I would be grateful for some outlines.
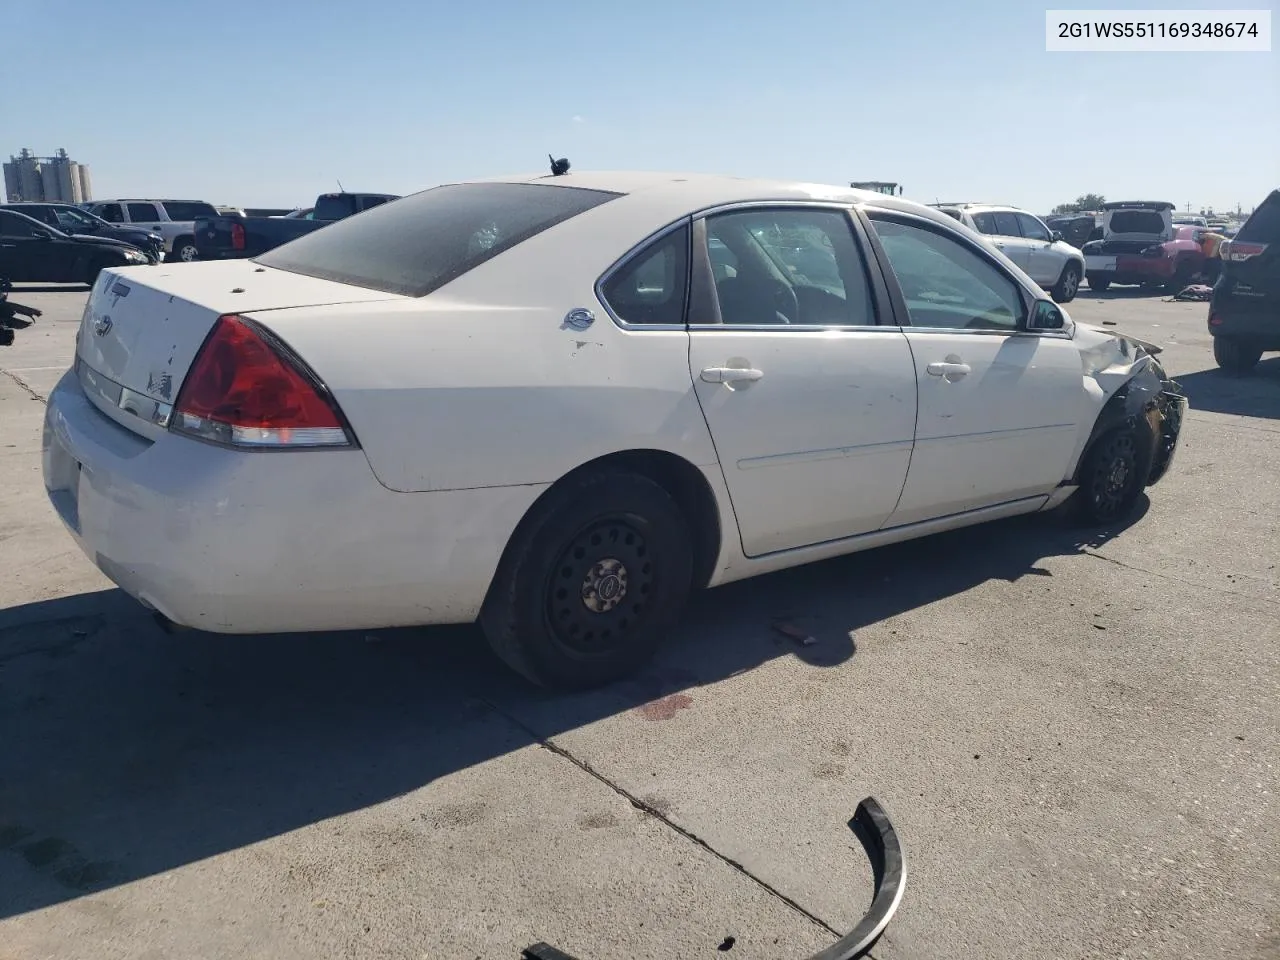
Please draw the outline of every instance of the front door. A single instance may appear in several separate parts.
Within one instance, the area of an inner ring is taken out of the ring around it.
[[[752,557],[878,530],[894,512],[911,458],[916,414],[916,376],[907,339],[898,327],[877,325],[877,315],[890,309],[873,291],[850,213],[842,207],[778,206],[747,207],[712,215],[694,224],[694,279],[689,318],[691,378],[716,448],[737,520],[744,554]]]
[[[911,323],[903,328],[911,345],[919,384],[916,441],[908,478],[891,524],[895,526],[1050,493],[1066,476],[1085,409],[1080,355],[1066,332],[1050,331],[1038,334],[1026,331],[1027,304],[1020,286],[978,246],[927,220],[894,213],[876,212],[869,214]]]
[[[1021,229],[1028,251],[1029,266],[1026,271],[1043,289],[1048,290],[1055,286],[1067,261],[1053,246],[1051,231],[1037,218],[1027,213],[1017,213],[1015,216]]]

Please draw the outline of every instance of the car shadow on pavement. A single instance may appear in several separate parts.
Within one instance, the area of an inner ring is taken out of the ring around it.
[[[1203,411],[1275,420],[1280,418],[1280,356],[1268,356],[1261,361],[1250,376],[1230,376],[1216,367],[1175,377],[1187,397],[1192,411]]]
[[[637,678],[589,693],[563,697],[532,689],[497,665],[475,627],[259,637],[165,634],[139,606],[117,589],[0,610],[0,901],[1,919],[167,871],[417,790],[447,775],[627,710],[660,712],[692,691],[783,657],[796,657],[817,671],[849,662],[858,630],[896,615],[967,591],[984,583],[1045,574],[1043,559],[1098,548],[1122,528],[1081,534],[1052,518],[1033,515],[832,560],[718,588],[697,597],[681,627],[655,663]],[[780,618],[815,638],[812,646],[773,629]]]

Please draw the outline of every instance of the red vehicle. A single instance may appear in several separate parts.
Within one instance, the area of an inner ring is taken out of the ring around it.
[[[1103,204],[1103,239],[1087,242],[1082,249],[1086,260],[1086,277],[1091,289],[1104,292],[1112,283],[1158,287],[1173,292],[1180,290],[1202,271],[1205,261],[1201,242],[1204,228],[1174,225],[1172,219],[1173,204],[1166,202],[1126,201]]]

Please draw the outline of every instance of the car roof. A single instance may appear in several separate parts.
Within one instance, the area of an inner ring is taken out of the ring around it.
[[[554,176],[545,173],[484,178],[456,183],[522,183],[613,192],[628,201],[620,205],[635,211],[642,207],[647,211],[642,219],[667,222],[709,208],[736,203],[813,201],[864,205],[918,215],[951,227],[955,224],[950,217],[921,203],[866,190],[837,185],[791,180],[741,177],[693,173],[622,171],[583,171]],[[616,201],[602,206],[618,209],[620,204]]]
[[[1103,203],[1101,208],[1105,211],[1124,209],[1141,209],[1174,210],[1175,204],[1165,201],[1117,201]]]
[[[88,201],[93,204],[112,203],[146,202],[155,203],[206,203],[206,201],[169,198],[154,198],[131,197],[127,198],[116,198]]]

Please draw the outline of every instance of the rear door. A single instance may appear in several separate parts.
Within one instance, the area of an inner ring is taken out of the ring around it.
[[[846,208],[814,205],[739,206],[695,221],[689,323],[689,365],[694,388],[713,439],[737,520],[744,554],[752,557],[875,531],[890,517],[901,493],[911,455],[916,417],[916,376],[907,339],[898,327],[878,324],[879,314],[888,312],[886,287],[871,278],[859,239],[860,231]]]
[[[139,202],[135,201],[124,204],[128,220],[130,224],[147,229],[159,230],[162,223],[166,222],[159,213],[155,204],[151,202]]]
[[[898,311],[910,322],[903,329],[912,349],[919,388],[915,446],[902,497],[890,522],[896,526],[1046,494],[1054,490],[1067,473],[1085,410],[1080,354],[1066,331],[1027,332],[1027,300],[1020,285],[980,246],[928,220],[894,212],[869,211],[869,221],[878,237]]]

